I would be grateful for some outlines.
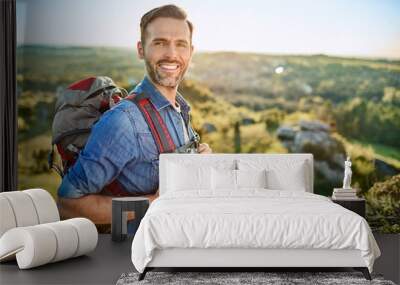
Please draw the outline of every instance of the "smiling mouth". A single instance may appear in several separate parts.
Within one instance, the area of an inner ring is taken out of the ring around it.
[[[168,72],[172,72],[177,71],[180,67],[180,65],[175,63],[163,63],[156,65],[164,71]]]

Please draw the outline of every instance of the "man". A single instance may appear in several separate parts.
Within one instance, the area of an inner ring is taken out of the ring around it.
[[[147,123],[136,104],[129,100],[125,100],[104,114],[95,125],[84,149],[80,154],[77,161],[64,177],[58,191],[58,201],[61,217],[68,218],[80,216],[90,218],[95,224],[109,224],[111,220],[111,197],[99,194],[102,189],[115,179],[126,190],[135,195],[150,195],[157,196],[158,182],[158,150]],[[175,146],[179,147],[192,140],[195,135],[189,121],[189,115],[190,107],[181,95],[176,91],[187,70],[193,54],[192,36],[193,26],[186,18],[186,13],[181,9],[173,5],[167,5],[151,10],[142,17],[140,25],[141,31],[141,39],[137,44],[138,57],[145,61],[147,74],[141,83],[133,90],[134,94],[146,93],[164,121],[174,142]],[[199,154],[212,152],[207,144],[203,143],[198,146]]]

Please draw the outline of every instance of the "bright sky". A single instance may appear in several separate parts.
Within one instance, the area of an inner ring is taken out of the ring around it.
[[[193,40],[197,51],[244,51],[269,53],[311,54],[322,53],[332,55],[400,58],[400,0],[248,0],[244,1],[224,0],[191,0],[173,1],[141,0],[17,0],[17,40],[19,44],[43,44],[69,46],[111,46],[134,47],[139,37],[139,22],[142,15],[149,10],[160,5],[173,3],[185,9],[195,26],[195,31]]]

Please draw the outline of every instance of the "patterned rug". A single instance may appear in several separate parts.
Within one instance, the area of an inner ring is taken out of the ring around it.
[[[246,285],[244,284],[291,285],[303,284],[346,285],[370,284],[377,285],[396,285],[392,281],[384,280],[382,276],[372,274],[372,281],[366,280],[361,272],[157,272],[151,271],[146,274],[145,280],[138,281],[138,273],[123,273],[116,284],[119,285],[129,285],[138,284],[142,285],[149,284],[155,284],[159,285],[168,284],[174,285],[199,284]]]

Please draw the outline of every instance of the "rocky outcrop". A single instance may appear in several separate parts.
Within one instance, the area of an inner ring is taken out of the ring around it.
[[[283,142],[281,143],[287,144],[290,146],[292,146],[293,141],[296,135],[296,131],[293,127],[287,126],[282,126],[277,129],[277,134],[278,138]]]
[[[303,131],[313,131],[330,132],[330,127],[326,124],[319,121],[300,121],[299,124],[300,129]]]
[[[343,178],[344,164],[346,156],[345,149],[342,143],[330,135],[330,128],[328,125],[318,121],[300,121],[296,126],[281,126],[277,131],[277,136],[285,147],[292,153],[312,153],[314,157],[315,172],[334,185],[340,186]]]

